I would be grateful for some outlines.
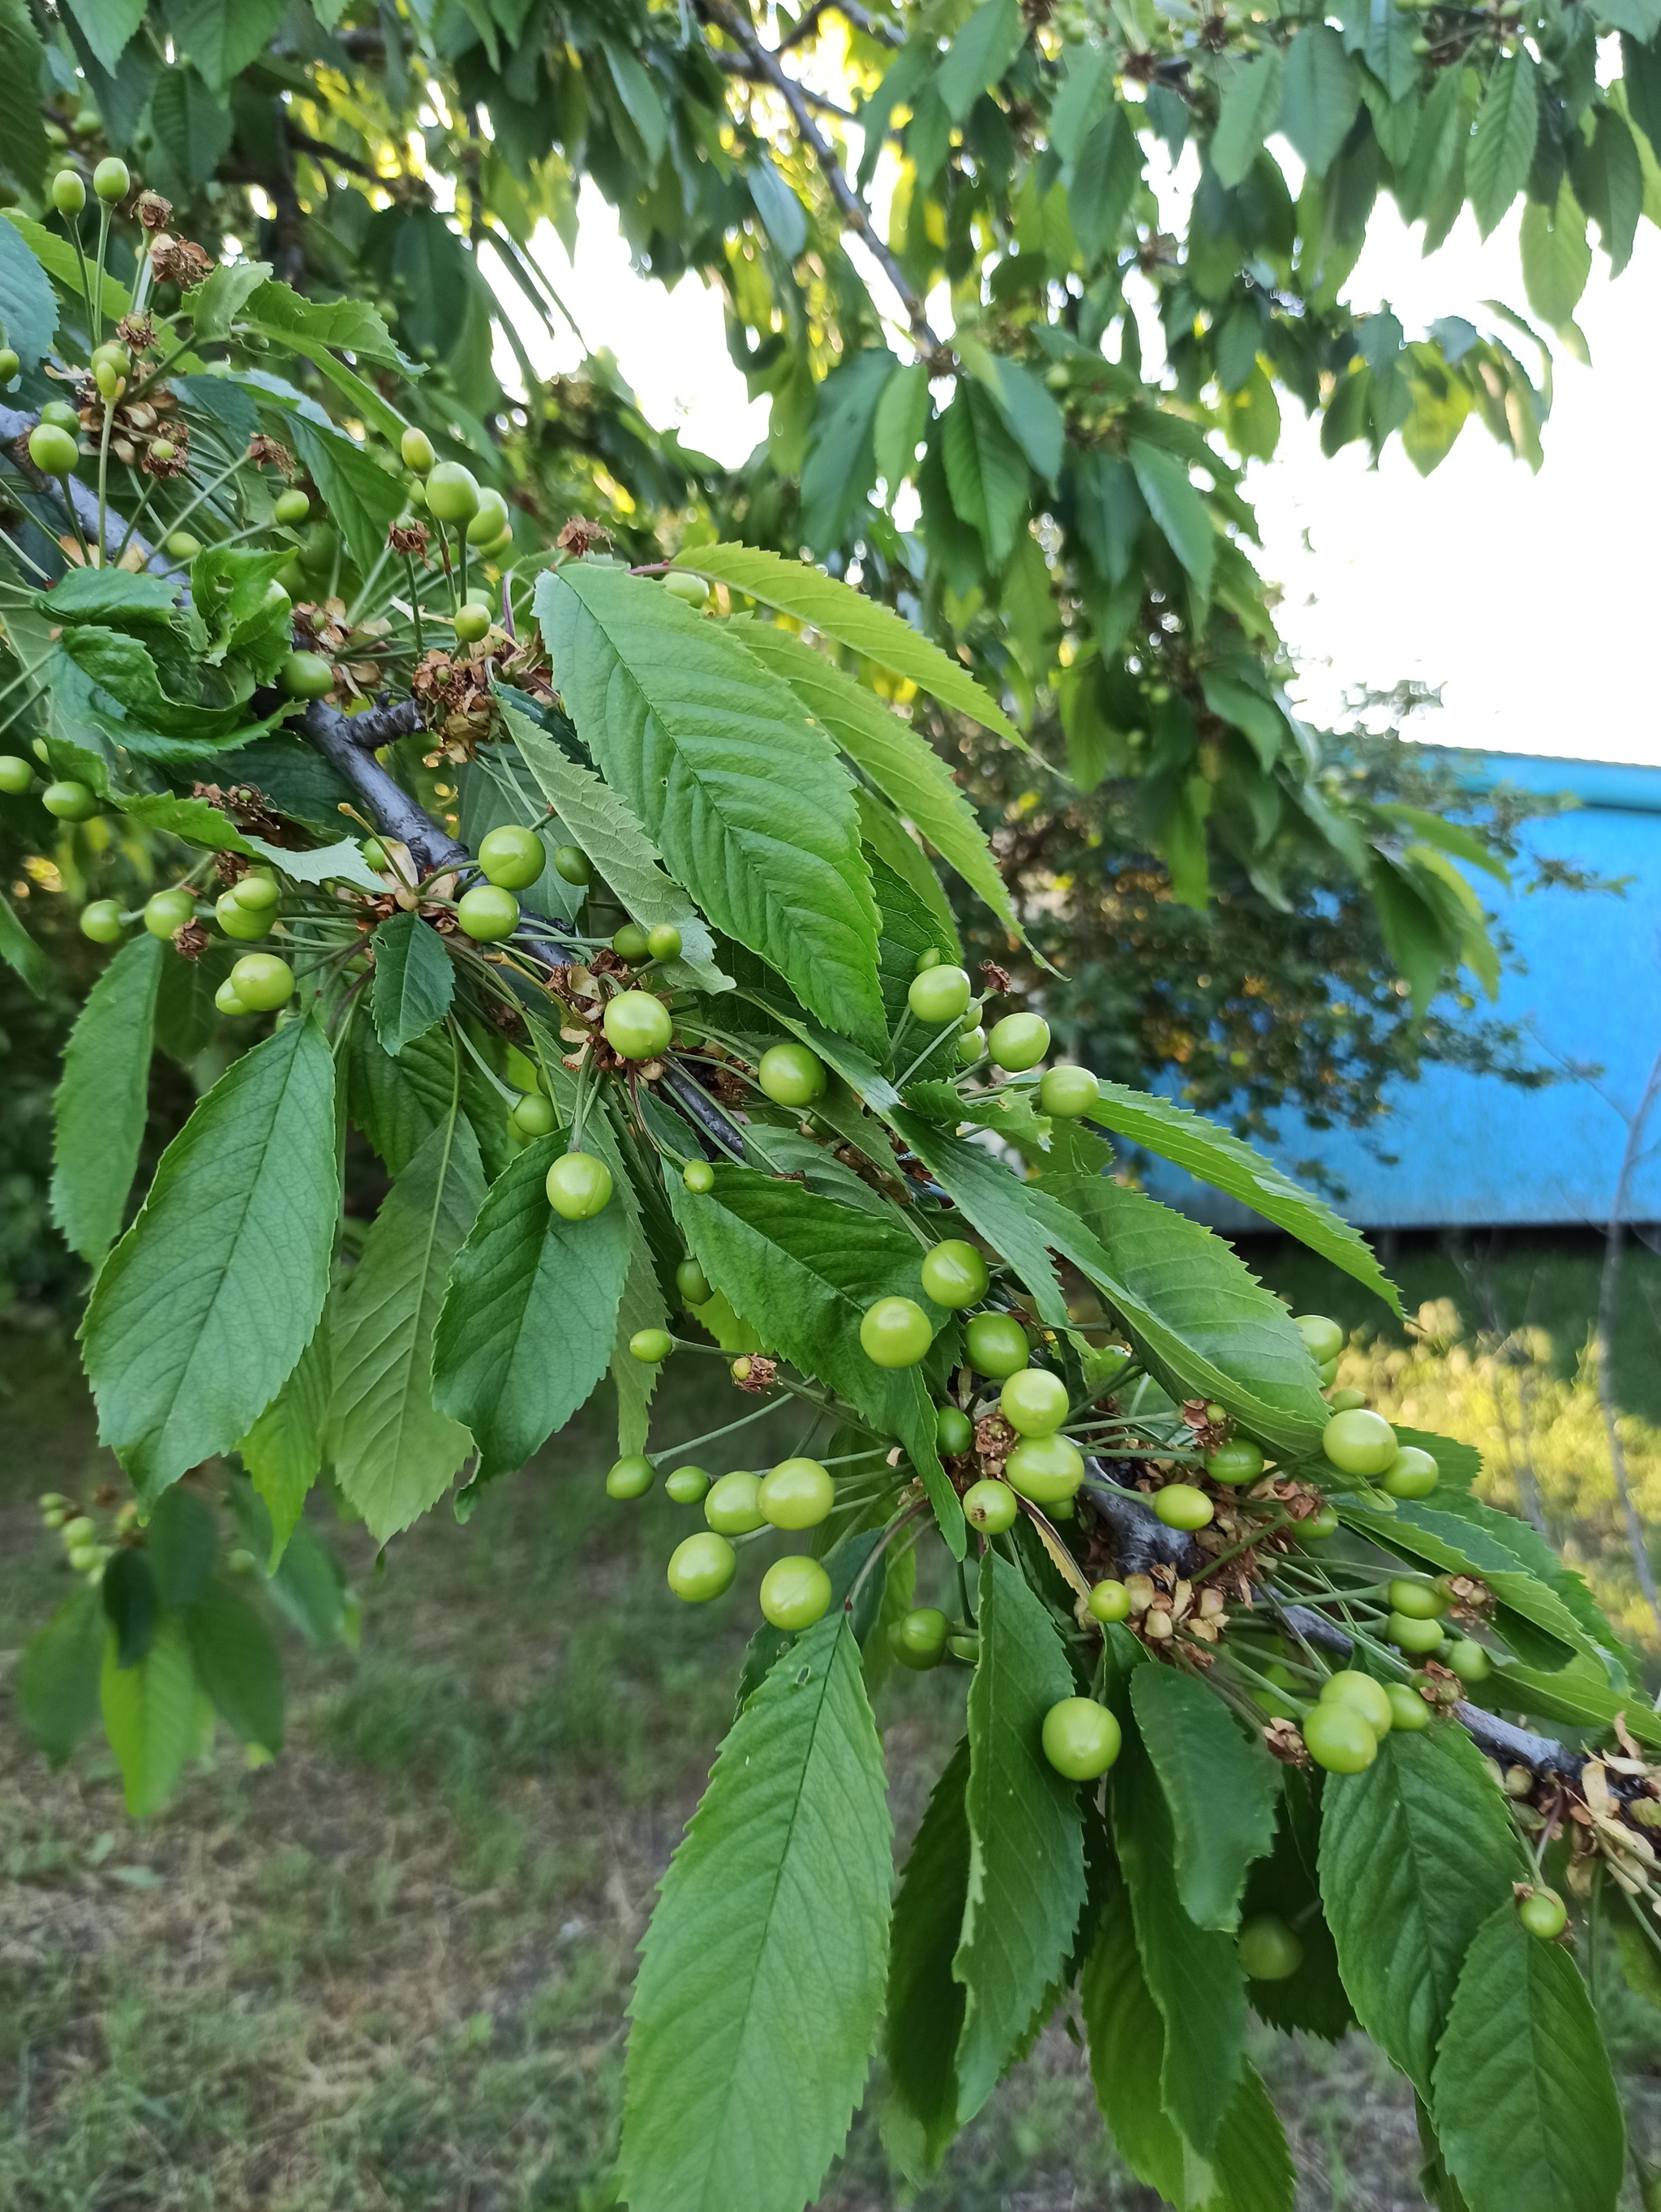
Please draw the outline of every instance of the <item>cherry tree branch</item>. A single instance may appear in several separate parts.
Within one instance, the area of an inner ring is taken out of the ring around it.
[[[922,299],[913,289],[900,264],[879,234],[863,201],[849,182],[830,144],[812,118],[804,90],[780,65],[776,55],[760,40],[751,27],[721,0],[697,0],[698,10],[704,20],[721,31],[748,58],[761,79],[771,86],[784,101],[846,221],[856,230],[885,272],[904,307],[918,352],[945,361],[948,352],[928,323]]]
[[[1167,1565],[1182,1576],[1194,1573],[1204,1559],[1192,1536],[1160,1522],[1150,1505],[1111,1486],[1107,1468],[1100,1460],[1087,1457],[1086,1488],[1094,1509],[1113,1533],[1120,1575],[1144,1572],[1152,1565]],[[1555,1777],[1578,1781],[1586,1756],[1555,1740],[1507,1723],[1462,1699],[1451,1709],[1481,1751],[1504,1766],[1523,1765],[1537,1778]],[[1291,1631],[1306,1643],[1346,1662],[1354,1655],[1354,1639],[1324,1614],[1306,1604],[1275,1604],[1274,1609]]]
[[[472,869],[477,864],[467,847],[444,830],[374,756],[377,749],[423,726],[418,702],[408,699],[379,705],[351,717],[319,700],[309,704],[301,725],[306,736],[352,790],[378,830],[405,843],[423,873],[442,868]],[[704,1136],[727,1157],[745,1158],[744,1130],[721,1110],[679,1062],[668,1062],[662,1082]],[[546,917],[527,913],[524,917],[537,948],[563,960],[575,951]]]

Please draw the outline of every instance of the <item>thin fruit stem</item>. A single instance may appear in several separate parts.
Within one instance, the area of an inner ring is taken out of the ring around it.
[[[1219,1555],[1189,1578],[1191,1583],[1198,1583],[1266,1538],[1293,1524],[1291,1517],[1283,1516],[1280,1519],[1266,1523],[1227,1551]]]
[[[108,203],[100,201],[98,246],[97,251],[94,342],[94,347],[102,342],[103,308],[105,264],[111,222],[111,210]]]
[[[777,1408],[777,1401],[770,1398],[762,1401],[749,1413],[722,1426],[670,1447],[646,1455],[654,1463],[666,1460],[681,1458],[684,1455],[749,1425]]]
[[[106,400],[104,406],[98,463],[97,486],[98,514],[98,541],[100,566],[106,565],[107,559],[107,481],[109,450],[113,422],[114,403]]]
[[[240,455],[232,460],[218,476],[210,480],[179,514],[170,520],[167,526],[169,534],[178,532],[195,512],[246,464],[246,455]]]
[[[927,1500],[921,1500],[909,1508],[889,1526],[861,1568],[844,1601],[844,1610],[851,1614],[866,1583],[890,1544],[897,1534],[927,1510]]]

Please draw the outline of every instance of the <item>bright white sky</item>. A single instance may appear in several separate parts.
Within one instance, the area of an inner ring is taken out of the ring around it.
[[[1263,538],[1263,573],[1284,585],[1281,629],[1301,663],[1303,696],[1315,720],[1334,718],[1346,688],[1415,678],[1443,686],[1443,712],[1425,718],[1416,733],[1439,744],[1661,763],[1652,519],[1661,509],[1661,450],[1653,399],[1661,351],[1661,234],[1645,222],[1630,267],[1613,283],[1600,251],[1577,319],[1591,346],[1590,368],[1557,351],[1555,400],[1539,476],[1509,459],[1473,418],[1438,471],[1421,480],[1394,441],[1374,471],[1360,443],[1329,461],[1289,395],[1280,454],[1250,475]],[[649,417],[724,462],[740,461],[766,434],[766,403],[750,404],[725,347],[720,297],[690,276],[672,295],[634,274],[609,209],[585,185],[575,266],[549,234],[538,256],[591,346],[610,346]],[[1447,246],[1427,261],[1382,197],[1348,295],[1359,307],[1389,301],[1412,339],[1440,314],[1461,313],[1487,329],[1482,301],[1495,297],[1526,313],[1516,252],[1517,210],[1485,245],[1467,211]],[[575,368],[581,351],[574,339],[539,349],[538,368]]]

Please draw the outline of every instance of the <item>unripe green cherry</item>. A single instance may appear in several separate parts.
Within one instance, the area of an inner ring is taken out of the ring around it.
[[[421,428],[411,426],[403,431],[400,440],[400,455],[405,465],[414,472],[423,476],[434,468],[435,456],[430,440]]]
[[[1396,1732],[1413,1733],[1427,1729],[1430,1723],[1430,1712],[1423,1699],[1407,1684],[1393,1683],[1386,1686],[1386,1693],[1391,1707],[1392,1729]]]
[[[215,993],[214,1002],[218,1012],[228,1018],[235,1018],[246,1016],[250,1010],[228,979],[220,984]]]
[[[310,514],[311,504],[309,497],[302,489],[290,489],[280,493],[273,503],[273,520],[278,526],[294,527],[307,522]]]
[[[1192,1531],[1208,1525],[1215,1515],[1213,1502],[1198,1486],[1183,1482],[1171,1482],[1156,1492],[1152,1500],[1154,1514],[1167,1525],[1178,1529]]]
[[[79,459],[78,441],[70,432],[52,423],[40,422],[29,434],[27,448],[31,461],[41,473],[61,479],[73,472]]]
[[[1242,1924],[1237,1941],[1237,1953],[1241,1967],[1247,1978],[1258,1981],[1283,1981],[1296,1973],[1303,1960],[1304,1947],[1297,1935],[1277,1915],[1256,1915]]]
[[[507,503],[500,492],[490,487],[481,487],[478,509],[466,525],[466,537],[470,546],[482,547],[491,544],[511,526]]]
[[[594,1218],[610,1203],[614,1188],[611,1171],[605,1161],[586,1152],[574,1151],[566,1152],[552,1164],[545,1179],[545,1191],[553,1211],[566,1220],[581,1221]]]
[[[1382,1416],[1368,1409],[1358,1408],[1334,1414],[1326,1425],[1322,1436],[1322,1450],[1329,1462],[1344,1474],[1368,1479],[1383,1474],[1395,1459],[1398,1448],[1394,1430]]]
[[[334,678],[331,664],[318,653],[297,651],[289,655],[278,672],[278,684],[287,696],[309,700],[323,698],[333,689]]]
[[[1091,1589],[1087,1603],[1089,1611],[1094,1619],[1104,1623],[1117,1623],[1128,1619],[1132,1609],[1130,1592],[1123,1582],[1113,1578],[1107,1578],[1095,1583]]]
[[[649,953],[649,939],[647,932],[631,921],[622,926],[611,939],[611,948],[621,958],[632,963],[638,963],[647,958]]]
[[[1235,1438],[1218,1446],[1208,1455],[1205,1471],[1211,1480],[1229,1486],[1245,1486],[1257,1480],[1264,1470],[1264,1456],[1259,1446],[1247,1439]]]
[[[0,386],[9,386],[19,375],[21,369],[21,359],[15,350],[9,346],[0,346]]]
[[[99,811],[99,801],[88,785],[76,780],[67,779],[49,783],[41,794],[41,804],[47,812],[58,818],[72,822],[88,820]]]
[[[1450,1598],[1432,1582],[1402,1576],[1390,1581],[1387,1595],[1390,1607],[1394,1613],[1421,1620],[1437,1621],[1449,1610]]]
[[[1360,1712],[1378,1737],[1388,1733],[1394,1718],[1384,1685],[1356,1668],[1345,1668],[1329,1676],[1320,1690],[1321,1704],[1344,1703]]]
[[[816,1460],[798,1456],[778,1463],[761,1480],[757,1501],[765,1519],[776,1528],[794,1530],[817,1526],[827,1517],[835,1504],[835,1486],[828,1470]]]
[[[695,1504],[702,1502],[709,1492],[711,1480],[706,1470],[690,1463],[675,1469],[665,1479],[666,1493],[672,1502],[682,1504]]]
[[[75,407],[66,401],[52,398],[43,403],[40,410],[40,419],[42,423],[52,424],[77,434],[81,428],[80,416]]]
[[[602,1024],[607,1042],[625,1060],[642,1060],[655,1058],[667,1049],[673,1030],[672,1018],[662,1000],[644,991],[630,990],[618,994],[606,1003]]]
[[[936,1419],[936,1444],[942,1455],[949,1457],[961,1455],[970,1449],[974,1437],[974,1425],[969,1415],[955,1405],[947,1405],[938,1409]]]
[[[1364,1393],[1353,1388],[1334,1389],[1329,1393],[1328,1402],[1334,1413],[1359,1409],[1366,1407],[1366,1396]]]
[[[970,1066],[983,1055],[986,1048],[985,1030],[978,1026],[960,1032],[956,1048],[956,1058],[960,1066]]]
[[[654,1471],[650,1461],[642,1455],[630,1455],[618,1460],[608,1471],[605,1485],[608,1496],[620,1499],[633,1499],[643,1495],[652,1487]]]
[[[1091,1071],[1074,1066],[1062,1066],[1048,1069],[1039,1081],[1038,1103],[1041,1112],[1053,1118],[1070,1119],[1082,1116],[1097,1109],[1099,1100],[1098,1079]]]
[[[999,1404],[1005,1420],[1021,1436],[1031,1437],[1046,1437],[1060,1428],[1069,1410],[1068,1393],[1062,1379],[1050,1370],[1028,1366],[1004,1380]]]
[[[165,549],[172,559],[178,562],[187,563],[193,561],[202,550],[201,542],[188,532],[180,531],[169,533],[165,541]]]
[[[914,976],[908,988],[908,1003],[911,1014],[920,1021],[936,1026],[959,1019],[967,1009],[973,989],[969,974],[960,967],[941,964],[922,969]]]
[[[1303,1540],[1320,1541],[1335,1535],[1342,1523],[1336,1508],[1329,1502],[1322,1505],[1314,1515],[1307,1516],[1296,1523],[1296,1534]]]
[[[459,463],[444,462],[433,467],[426,478],[425,495],[428,509],[440,523],[465,523],[478,511],[481,490],[472,471]]]
[[[994,1063],[1011,1072],[1023,1072],[1034,1066],[1044,1057],[1050,1048],[1050,1034],[1047,1023],[1040,1017],[1031,1013],[1017,1013],[1006,1016],[995,1025],[988,1037],[988,1048]]]
[[[752,1471],[736,1470],[721,1476],[711,1486],[704,1501],[705,1518],[711,1529],[727,1536],[749,1533],[765,1525],[765,1518],[757,1502],[761,1479]]]
[[[713,1189],[715,1178],[712,1166],[707,1160],[693,1159],[684,1165],[682,1179],[684,1188],[693,1194],[706,1194]]]
[[[1446,1662],[1464,1683],[1476,1683],[1487,1680],[1492,1673],[1491,1660],[1487,1649],[1475,1639],[1467,1637],[1455,1639]]]
[[[90,902],[82,910],[79,923],[82,933],[94,943],[109,944],[119,941],[123,933],[120,907],[113,898]]]
[[[1387,1639],[1402,1651],[1414,1655],[1427,1656],[1439,1649],[1442,1638],[1442,1628],[1439,1620],[1418,1618],[1391,1611],[1387,1617],[1384,1632]]]
[[[721,1595],[731,1584],[737,1560],[732,1546],[721,1534],[705,1530],[688,1537],[677,1547],[667,1565],[667,1581],[672,1593],[688,1602],[703,1602]]]
[[[770,1047],[762,1055],[757,1069],[757,1080],[765,1096],[776,1103],[793,1109],[807,1107],[824,1095],[829,1078],[824,1061],[806,1045],[790,1040]]]
[[[84,181],[76,171],[65,167],[54,174],[50,189],[50,197],[52,206],[58,212],[68,216],[77,215],[85,207],[87,196]]]
[[[267,952],[244,955],[233,964],[228,979],[237,996],[252,1012],[272,1012],[287,1005],[295,988],[293,970],[284,959]]]
[[[709,586],[703,578],[683,571],[672,570],[664,576],[664,587],[669,595],[696,609],[703,608],[709,599]]]
[[[160,939],[168,939],[193,919],[195,908],[194,897],[191,891],[181,886],[172,886],[153,893],[146,901],[143,912],[143,926],[148,933]]]
[[[1372,1764],[1378,1755],[1378,1737],[1360,1711],[1340,1701],[1317,1703],[1305,1716],[1301,1724],[1305,1745],[1312,1761],[1325,1771],[1343,1774],[1357,1774]]]
[[[711,1286],[701,1266],[696,1260],[688,1258],[677,1264],[676,1284],[678,1294],[688,1307],[697,1307],[706,1304],[713,1295]]]
[[[977,1303],[986,1296],[990,1277],[985,1259],[975,1246],[964,1239],[948,1238],[934,1246],[925,1255],[922,1266],[922,1284],[926,1293],[935,1304],[955,1310]]]
[[[897,1662],[914,1671],[926,1671],[940,1665],[945,1657],[951,1626],[946,1615],[936,1607],[916,1607],[891,1625],[889,1633],[890,1648]]]
[[[468,604],[457,610],[453,619],[454,634],[459,642],[468,644],[478,642],[487,635],[491,625],[489,610]]]
[[[553,861],[556,871],[565,882],[579,887],[586,886],[592,878],[592,866],[586,853],[579,846],[563,845],[555,849]]]
[[[509,937],[519,926],[520,910],[516,898],[507,890],[490,883],[472,886],[462,895],[456,909],[458,924],[464,933],[478,942],[496,942]]]
[[[33,778],[33,769],[26,757],[15,755],[0,755],[0,793],[8,795],[22,795],[30,789]]]
[[[514,1129],[524,1138],[533,1139],[551,1133],[556,1126],[556,1114],[551,1102],[538,1091],[521,1095],[510,1110],[509,1119]]]
[[[490,883],[516,892],[535,883],[544,871],[546,856],[541,841],[534,830],[525,825],[508,823],[490,830],[481,840],[477,853],[481,870]]]
[[[1011,1527],[1019,1516],[1019,1509],[1017,1495],[1006,1482],[988,1478],[975,1481],[963,1495],[963,1508],[967,1522],[983,1534],[991,1535],[1002,1533]]]
[[[1010,1453],[1005,1465],[1005,1480],[1010,1487],[1038,1505],[1048,1506],[1062,1503],[1074,1497],[1085,1474],[1083,1456],[1071,1440],[1056,1433],[1023,1439]]]
[[[215,905],[216,921],[225,935],[240,941],[254,941],[267,936],[270,927],[270,915],[254,912],[236,897],[234,890],[219,895]]]
[[[1416,1446],[1405,1445],[1397,1451],[1382,1474],[1382,1487],[1392,1497],[1411,1499],[1427,1497],[1437,1487],[1439,1478],[1439,1465],[1431,1454]]]
[[[1072,1696],[1051,1706],[1044,1717],[1040,1737],[1045,1759],[1056,1771],[1074,1781],[1094,1780],[1111,1768],[1122,1748],[1122,1732],[1116,1717],[1105,1707],[1088,1698]]]
[[[927,1355],[934,1338],[928,1316],[913,1300],[902,1297],[888,1297],[878,1300],[863,1314],[860,1331],[861,1345],[867,1358],[882,1368],[900,1369],[915,1366]]]
[[[630,1336],[628,1347],[631,1357],[642,1364],[658,1364],[669,1357],[673,1349],[673,1340],[668,1332],[658,1328],[648,1328],[634,1332]]]
[[[1336,1322],[1325,1316],[1311,1314],[1294,1317],[1294,1324],[1312,1358],[1319,1364],[1336,1358],[1344,1346],[1345,1340],[1343,1330]]]
[[[131,175],[126,163],[117,156],[111,155],[101,159],[94,168],[93,180],[94,192],[100,201],[113,205],[125,198],[131,187]]]
[[[231,888],[235,902],[251,913],[270,915],[280,902],[281,890],[273,875],[265,871],[251,871],[238,880]]]
[[[1518,1902],[1518,1909],[1519,1922],[1530,1935],[1543,1941],[1554,1941],[1562,1934],[1567,1924],[1567,1910],[1563,1899],[1555,1890],[1536,1887]]]
[[[829,1574],[818,1560],[807,1555],[785,1557],[774,1562],[763,1576],[758,1595],[763,1615],[774,1627],[792,1633],[806,1629],[828,1610],[832,1593]]]
[[[678,958],[683,948],[683,937],[680,929],[672,922],[654,926],[648,933],[648,951],[653,961],[666,961]]]
[[[1028,1364],[1028,1345],[1025,1329],[1011,1315],[998,1313],[977,1315],[970,1320],[965,1333],[965,1352],[969,1364],[977,1372],[994,1379],[1003,1380]]]

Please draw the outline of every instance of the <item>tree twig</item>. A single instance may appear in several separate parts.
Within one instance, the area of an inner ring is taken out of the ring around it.
[[[748,57],[762,77],[782,96],[846,220],[857,231],[886,276],[903,305],[919,352],[943,364],[950,356],[928,323],[922,299],[912,287],[897,259],[879,234],[865,204],[849,181],[830,144],[815,122],[801,87],[782,69],[775,55],[723,0],[697,0],[698,11]]]
[[[319,700],[309,704],[301,725],[306,736],[352,789],[379,830],[406,845],[423,875],[443,869],[472,869],[477,865],[467,847],[445,831],[374,756],[376,749],[422,726],[421,708],[415,700],[380,704],[351,717]],[[745,1152],[744,1133],[702,1089],[684,1068],[672,1061],[666,1066],[664,1085],[705,1136],[727,1155],[742,1160]],[[556,925],[542,916],[526,914],[527,930],[541,939],[538,948],[560,961],[571,955]]]
[[[816,31],[821,18],[827,13],[840,13],[860,31],[882,43],[896,48],[904,44],[904,33],[891,26],[876,20],[857,0],[815,0],[795,26],[781,38],[776,52],[782,52],[803,41]]]

